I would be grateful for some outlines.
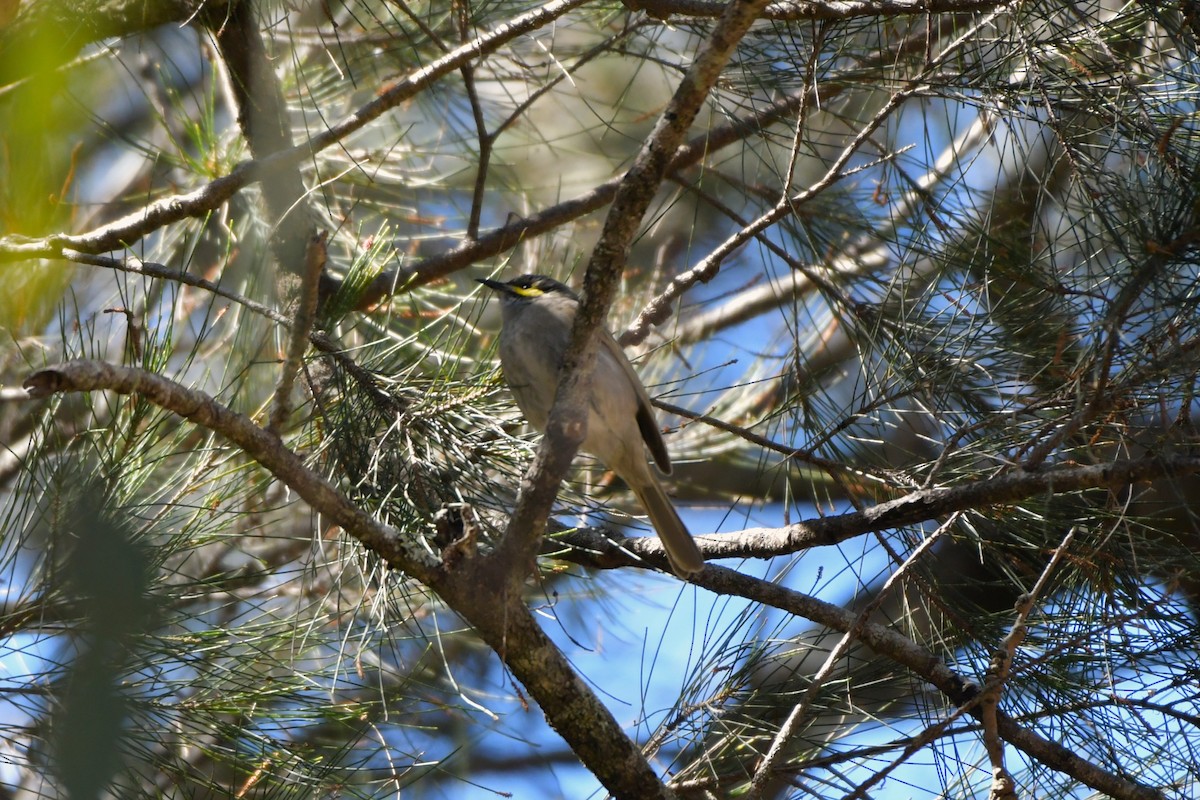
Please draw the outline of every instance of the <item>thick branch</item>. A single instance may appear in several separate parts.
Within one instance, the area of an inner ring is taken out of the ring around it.
[[[33,373],[23,384],[33,398],[43,398],[55,393],[107,390],[129,395],[138,394],[153,404],[224,436],[292,489],[314,509],[334,521],[390,565],[427,583],[433,578],[438,562],[410,536],[379,522],[360,509],[339,490],[311,469],[277,437],[258,426],[248,417],[226,407],[207,394],[146,371],[90,360],[75,360]]]
[[[1068,465],[1032,472],[1020,471],[952,486],[920,490],[860,511],[806,520],[780,528],[749,528],[738,532],[697,537],[697,542],[706,558],[768,558],[820,546],[834,545],[857,536],[940,519],[954,513],[1005,505],[1036,497],[1043,497],[1105,487],[1119,488],[1167,477],[1175,478],[1200,472],[1200,456],[1165,456],[1118,460],[1106,465]],[[655,537],[626,538],[594,529],[580,529],[563,535],[561,540],[577,549],[570,557],[573,561],[600,568],[654,565],[665,565],[665,551]]]
[[[671,797],[637,747],[609,711],[574,672],[566,658],[546,636],[522,602],[520,592],[510,592],[505,576],[497,576],[497,561],[472,554],[447,569],[415,537],[382,524],[355,506],[350,499],[309,468],[277,437],[256,425],[251,419],[224,406],[210,396],[146,371],[81,359],[33,373],[23,384],[31,397],[40,398],[56,393],[105,390],[139,395],[152,403],[224,436],[283,481],[317,511],[330,518],[389,565],[425,583],[474,626],[536,700],[552,726],[615,797],[635,800]]]
[[[673,797],[625,731],[574,670],[565,656],[549,639],[516,593],[507,592],[493,580],[495,564],[477,559],[452,572],[435,587],[448,604],[469,621],[537,701],[549,723],[615,798],[637,800]]]

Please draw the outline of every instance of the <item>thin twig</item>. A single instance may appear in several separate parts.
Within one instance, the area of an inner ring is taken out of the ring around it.
[[[1048,768],[1067,774],[1086,785],[1120,800],[1162,800],[1165,795],[1161,791],[1100,768],[1058,742],[1049,740],[1018,724],[1001,711],[997,716],[999,732],[1002,738]],[[738,596],[780,609],[842,632],[850,631],[858,622],[858,616],[851,611],[779,585],[711,564],[693,583],[723,595]],[[873,650],[908,668],[935,687],[957,706],[965,706],[976,717],[980,693],[977,685],[952,670],[935,654],[885,625],[868,622],[861,626],[860,640]]]
[[[651,401],[657,408],[684,419],[702,423],[728,433],[763,448],[780,454],[792,461],[811,465],[832,473],[844,474],[849,473],[868,481],[885,485],[889,485],[885,478],[818,455],[811,448],[798,448],[776,442],[745,427],[733,424],[709,414],[698,413],[685,408],[657,399]]]
[[[17,236],[0,237],[0,263],[58,256],[66,249],[95,254],[119,250],[131,246],[143,237],[164,226],[189,217],[202,216],[214,210],[247,185],[262,180],[282,167],[293,166],[334,145],[475,58],[493,52],[505,43],[547,24],[581,4],[586,0],[552,0],[544,5],[501,25],[414,72],[387,85],[371,100],[339,122],[297,145],[269,156],[241,162],[231,172],[189,192],[160,199],[131,214],[82,234],[55,234],[40,238]]]
[[[144,261],[132,255],[122,258],[96,255],[65,248],[57,257],[70,262],[99,267],[178,283],[198,288],[229,300],[280,325],[290,327],[293,321],[275,309],[251,299],[211,281],[181,270],[174,269],[158,263]]]
[[[820,178],[803,190],[794,194],[783,193],[774,207],[730,236],[691,268],[674,277],[665,290],[647,305],[618,340],[625,345],[642,340],[653,325],[659,324],[669,316],[676,300],[696,283],[708,282],[716,275],[725,259],[759,234],[784,219],[847,176],[843,170],[856,153],[908,98],[922,90],[929,75],[934,74],[939,66],[974,39],[978,31],[992,24],[997,11],[976,23],[947,45],[934,62],[926,66],[919,75],[904,82],[843,149]],[[802,111],[809,94],[808,89],[800,91]],[[797,123],[797,136],[803,128],[803,118]]]
[[[1015,605],[1017,617],[1001,644],[993,653],[981,697],[981,717],[983,724],[983,740],[992,770],[992,783],[988,800],[1016,800],[1015,782],[1005,766],[1004,751],[999,732],[998,709],[1001,694],[1010,674],[1017,650],[1026,637],[1028,617],[1050,578],[1070,546],[1078,530],[1078,526],[1072,526],[1055,549],[1032,589],[1018,598]]]
[[[842,0],[819,2],[806,2],[802,0],[778,0],[766,6],[762,13],[763,18],[779,21],[845,20],[866,16],[875,17],[890,17],[932,13],[949,14],[977,12],[991,9],[1003,4],[994,0]],[[636,0],[636,6],[657,19],[666,20],[671,17],[688,17],[705,18],[718,16],[726,5],[718,0]]]
[[[459,70],[462,77],[474,124],[478,148],[476,168],[476,176],[468,219],[466,233],[467,240],[474,240],[478,236],[485,196],[494,139],[489,135],[482,105],[476,87],[474,65],[468,61],[463,64]],[[468,38],[469,26],[468,6],[465,0],[459,0],[452,4],[456,13],[460,36],[465,42]]]
[[[784,749],[807,716],[809,708],[841,659],[857,641],[870,616],[884,601],[891,589],[954,523],[956,517],[952,517],[921,543],[897,569],[891,573],[885,583],[859,613],[855,623],[846,630],[837,644],[831,649],[822,665],[812,677],[811,682],[776,733],[766,755],[761,760],[752,777],[746,796],[749,800],[758,800],[762,795],[784,755]]]

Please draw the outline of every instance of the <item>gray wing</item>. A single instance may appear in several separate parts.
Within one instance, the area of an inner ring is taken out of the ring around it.
[[[607,350],[621,367],[635,389],[637,400],[636,420],[643,439],[651,453],[657,466],[665,474],[671,474],[670,458],[662,438],[648,394],[621,347],[608,332],[601,331],[601,346]]]

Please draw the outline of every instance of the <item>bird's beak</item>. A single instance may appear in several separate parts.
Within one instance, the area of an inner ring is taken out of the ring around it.
[[[506,283],[492,279],[486,278],[476,279],[476,281],[493,290],[503,294],[512,294],[510,287]]]

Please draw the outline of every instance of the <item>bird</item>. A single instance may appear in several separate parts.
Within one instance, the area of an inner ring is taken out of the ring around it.
[[[704,567],[704,557],[645,457],[646,447],[663,474],[671,474],[671,463],[646,390],[620,346],[606,330],[597,331],[599,346],[592,378],[586,436],[580,449],[595,456],[630,488],[648,515],[666,551],[673,573],[686,580],[698,574]],[[508,280],[476,279],[501,297],[502,326],[498,343],[502,372],[518,406],[532,427],[544,433],[555,397],[579,302],[577,295],[564,283],[543,275],[527,274]]]

